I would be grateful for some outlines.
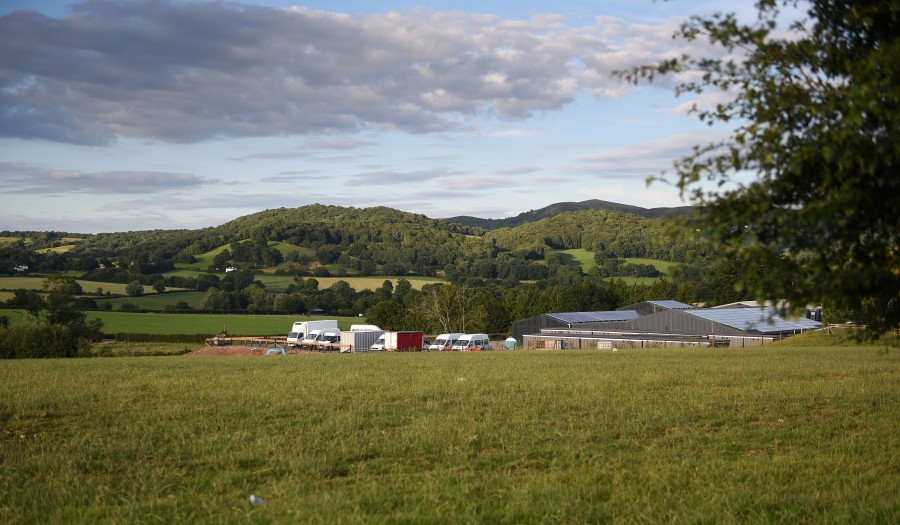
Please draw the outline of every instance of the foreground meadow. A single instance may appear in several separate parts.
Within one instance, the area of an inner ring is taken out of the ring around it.
[[[728,523],[896,523],[900,516],[900,351],[875,348],[764,348],[732,351],[682,350],[379,354],[248,357],[156,357],[0,362],[0,520],[6,523],[295,523],[598,523],[705,522]],[[262,497],[264,504],[250,505],[249,495]]]

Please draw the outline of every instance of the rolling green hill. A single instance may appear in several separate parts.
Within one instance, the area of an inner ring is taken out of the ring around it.
[[[540,209],[521,213],[513,217],[501,219],[486,219],[469,216],[458,216],[444,219],[449,222],[482,228],[489,231],[501,228],[512,228],[524,224],[552,217],[571,211],[602,210],[633,214],[648,218],[675,217],[688,217],[692,212],[691,206],[651,208],[651,209],[599,200],[589,200],[579,202],[566,202],[556,203]]]

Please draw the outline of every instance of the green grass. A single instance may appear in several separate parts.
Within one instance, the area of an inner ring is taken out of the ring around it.
[[[592,268],[596,266],[593,253],[583,249],[571,249],[567,250],[556,250],[564,264],[575,268],[579,268],[586,273]]]
[[[886,333],[874,340],[867,339],[862,340],[863,333],[857,331],[853,328],[832,328],[831,330],[825,329],[805,332],[774,343],[779,347],[789,348],[804,347],[862,346],[881,347],[900,347],[900,334],[893,332]]]
[[[381,287],[385,280],[391,280],[395,287],[400,278],[396,277],[374,276],[359,277],[355,276],[346,276],[342,277],[315,277],[319,283],[319,289],[324,289],[329,287],[339,280],[343,280],[349,283],[351,287],[358,291],[365,289],[374,290]],[[296,283],[293,275],[287,275],[258,274],[253,278],[262,282],[270,292],[284,292],[290,285]],[[408,280],[414,289],[420,289],[424,284],[445,283],[446,280],[438,278],[414,276],[406,276],[401,278]],[[165,272],[166,276],[173,275],[196,278],[201,273],[207,273],[194,270],[184,269]],[[223,271],[215,274],[221,279],[226,275]],[[2,286],[2,278],[0,278],[0,289]]]
[[[685,350],[375,354],[207,358],[181,357],[13,361],[0,368],[0,520],[6,523],[296,523],[772,523],[896,523],[900,517],[900,433],[900,353],[869,348],[807,348],[786,350],[766,347],[736,351]],[[250,493],[266,499],[261,506],[249,506]]]
[[[647,264],[651,265],[664,274],[669,274],[673,268],[681,265],[681,263],[667,261],[654,259],[640,258],[625,258],[624,260],[626,264]]]
[[[311,319],[337,319],[341,329],[349,329],[350,324],[364,322],[358,318],[326,316],[313,318],[296,315],[238,315],[216,314],[184,314],[105,312],[92,311],[87,313],[88,319],[99,318],[104,322],[103,333],[191,334],[217,334],[225,330],[228,334],[236,336],[283,335],[288,333],[293,322]]]
[[[604,281],[620,280],[629,286],[637,284],[642,285],[651,285],[659,281],[661,279],[658,277],[621,277],[617,276],[603,279]]]
[[[216,255],[229,248],[229,245],[226,244],[204,253],[195,256],[195,262],[190,264],[178,264],[175,266],[179,269],[188,269],[198,271],[206,271],[208,267],[212,264]]]
[[[98,304],[107,302],[112,304],[114,309],[118,309],[122,304],[127,303],[135,304],[140,308],[151,310],[161,310],[168,305],[173,305],[184,300],[191,308],[195,308],[199,305],[206,293],[202,291],[185,291],[183,292],[172,292],[164,294],[150,294],[137,297],[120,297],[108,299],[97,299]]]
[[[0,289],[5,290],[13,290],[22,289],[39,291],[43,290],[43,284],[45,279],[41,277],[0,277]],[[128,284],[93,281],[79,279],[75,279],[81,286],[84,293],[89,294],[95,293],[98,288],[102,288],[104,292],[109,291],[114,294],[126,294],[125,289]],[[145,293],[153,293],[152,287],[144,285]],[[181,290],[178,288],[166,288],[171,291]]]
[[[399,279],[404,279],[410,282],[413,289],[420,290],[425,284],[446,283],[445,280],[436,278],[412,276],[399,277],[369,276],[367,277],[315,277],[319,282],[319,289],[324,289],[329,287],[339,280],[344,280],[353,288],[358,291],[365,289],[374,290],[382,287],[385,280],[390,280],[396,288]]]
[[[563,263],[571,267],[579,268],[585,273],[589,273],[591,269],[596,266],[594,259],[594,253],[583,249],[571,249],[567,250],[557,250]],[[680,265],[680,263],[666,261],[654,259],[640,258],[624,258],[625,264],[647,264],[651,265],[664,274],[669,274],[672,268]],[[651,284],[659,279],[657,278],[614,277],[625,280],[628,284]]]
[[[86,311],[88,320],[98,318],[103,320],[103,332],[109,334],[120,333],[169,334],[208,334],[212,336],[226,330],[229,335],[238,336],[286,335],[294,322],[307,320],[336,319],[341,330],[348,330],[352,324],[362,324],[366,322],[364,318],[327,316],[313,317],[298,315],[276,315],[202,314],[140,313],[121,312]],[[13,322],[22,321],[24,310],[2,309],[0,315],[6,316]]]

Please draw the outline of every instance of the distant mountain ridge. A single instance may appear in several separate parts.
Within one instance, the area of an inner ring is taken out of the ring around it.
[[[590,210],[603,210],[634,214],[651,219],[680,216],[687,217],[692,213],[692,206],[647,208],[594,199],[578,202],[563,202],[552,204],[540,209],[521,213],[513,217],[501,219],[486,219],[469,216],[457,216],[443,219],[448,222],[482,228],[488,231],[503,228],[511,228],[568,212]]]

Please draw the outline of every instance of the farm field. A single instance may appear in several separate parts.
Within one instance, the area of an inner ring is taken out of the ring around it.
[[[583,272],[587,272],[596,265],[593,252],[582,249],[578,249],[558,250],[557,251],[563,263],[574,268],[580,268]]]
[[[121,312],[87,311],[87,319],[101,318],[104,323],[103,332],[109,334],[122,333],[171,334],[208,334],[212,336],[224,331],[233,336],[286,335],[294,321],[322,319],[337,319],[341,329],[349,329],[350,325],[356,323],[365,323],[364,318],[327,316],[323,317],[312,317],[300,315],[278,315],[204,314],[138,313]],[[8,316],[14,323],[22,319],[23,310],[6,310],[0,310],[0,315]]]
[[[0,289],[7,290],[14,290],[18,289],[35,290],[39,291],[43,289],[44,277],[0,277]],[[98,288],[102,288],[104,292],[108,291],[114,294],[125,294],[125,288],[128,284],[118,283],[114,283],[76,279],[86,294],[94,294]],[[144,285],[145,294],[149,294],[154,293],[152,287]],[[167,288],[167,290],[181,290],[178,288]]]
[[[600,523],[714,522],[718,523],[821,522],[896,523],[900,517],[900,455],[896,423],[900,418],[900,353],[882,348],[763,348],[736,351],[678,350],[307,355],[258,357],[158,357],[10,361],[0,368],[0,425],[3,444],[0,468],[0,519],[7,523],[123,523],[153,522],[279,523]],[[249,495],[261,496],[265,503],[251,507]]]
[[[586,273],[596,266],[593,253],[583,249],[571,249],[567,250],[556,250],[565,264],[572,267],[579,268]],[[673,267],[679,266],[679,263],[655,259],[641,258],[624,258],[625,264],[648,264],[654,266],[661,272],[668,275]],[[647,284],[655,282],[659,279],[657,278],[612,277],[618,279],[622,279],[629,284]]]
[[[670,274],[672,268],[681,265],[679,263],[655,259],[639,258],[625,258],[624,260],[626,264],[646,264],[653,265],[656,269],[665,274]]]
[[[345,281],[358,292],[365,289],[374,290],[381,287],[385,280],[390,280],[396,287],[399,277],[372,276],[360,277],[350,276],[342,277],[314,277],[319,283],[319,289],[326,289],[341,280]],[[296,283],[293,275],[277,275],[261,274],[254,277],[265,285],[267,290],[275,292],[284,292],[290,285]],[[401,277],[408,280],[414,289],[420,290],[423,285],[447,282],[439,278],[412,276]],[[184,277],[197,277],[201,272],[181,269],[167,272],[163,275],[176,275]],[[217,273],[220,279],[224,277],[226,273]]]
[[[238,315],[216,314],[181,314],[147,313],[137,314],[114,312],[88,312],[88,319],[98,317],[104,320],[104,333],[192,334],[210,334],[210,336],[226,331],[229,335],[238,336],[273,335],[287,335],[293,322],[312,319],[322,319],[299,315]],[[349,329],[350,324],[364,322],[358,318],[326,317],[324,319],[337,319],[342,329]]]
[[[184,301],[192,308],[197,308],[202,300],[207,293],[202,291],[184,291],[182,292],[171,292],[163,294],[148,294],[138,297],[118,297],[107,299],[98,298],[97,303],[99,304],[108,302],[112,304],[114,309],[118,310],[122,304],[128,303],[137,305],[139,308],[151,310],[161,310],[168,305],[174,305],[179,302]]]

